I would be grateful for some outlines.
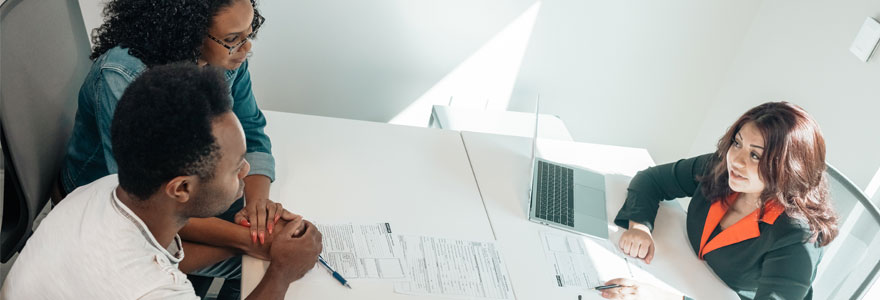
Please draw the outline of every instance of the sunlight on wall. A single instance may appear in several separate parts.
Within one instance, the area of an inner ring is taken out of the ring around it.
[[[455,107],[482,108],[497,110],[506,110],[538,13],[541,3],[536,2],[512,22],[410,105],[388,123],[423,127],[427,125],[432,106],[436,104],[450,104]]]

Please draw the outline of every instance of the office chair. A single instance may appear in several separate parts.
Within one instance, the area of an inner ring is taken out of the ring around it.
[[[875,281],[880,267],[880,251],[875,250],[880,246],[880,211],[860,189],[845,176],[829,164],[826,171],[833,203],[839,216],[839,235],[826,249],[813,284],[814,292],[814,299],[861,299]]]
[[[51,189],[56,182],[73,124],[78,90],[92,62],[88,59],[90,47],[77,0],[46,1],[7,0],[0,9],[0,97],[0,135],[5,169],[3,198],[2,233],[0,240],[0,261],[6,262],[23,247],[31,233],[34,219],[48,201]]]

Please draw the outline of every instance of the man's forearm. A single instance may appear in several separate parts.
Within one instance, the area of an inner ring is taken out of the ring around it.
[[[259,284],[256,287],[248,296],[246,299],[283,299],[288,289],[290,284],[280,277],[282,272],[276,271],[271,263]]]
[[[179,268],[182,272],[187,273],[207,267],[229,258],[237,254],[235,250],[227,248],[210,246],[202,244],[187,242],[183,242],[183,247],[185,252],[184,259],[179,263]]]
[[[178,232],[182,239],[189,241],[212,246],[232,248],[238,251],[238,254],[242,253],[251,243],[250,237],[249,228],[226,221],[215,217],[216,218],[190,218],[188,223]]]

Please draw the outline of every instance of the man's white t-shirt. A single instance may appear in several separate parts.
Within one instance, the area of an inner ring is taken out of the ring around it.
[[[6,278],[0,294],[4,299],[198,299],[191,284],[178,268],[178,264],[184,257],[181,241],[177,234],[168,249],[158,243],[145,224],[126,206],[117,198],[115,191],[118,185],[118,178],[114,173],[75,190],[50,212],[27,242]]]

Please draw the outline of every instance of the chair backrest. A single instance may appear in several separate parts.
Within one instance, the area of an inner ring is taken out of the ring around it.
[[[48,200],[50,188],[57,178],[73,123],[76,108],[77,92],[91,64],[88,58],[90,47],[77,0],[45,1],[17,0],[7,0],[0,9],[0,108],[0,129],[4,159],[4,180],[2,234],[0,241],[0,260],[5,262],[22,247],[32,230],[33,220]]]
[[[814,289],[814,299],[861,299],[876,279],[880,264],[880,251],[875,251],[880,244],[880,211],[859,188],[835,168],[828,164],[827,172],[832,200],[839,217],[839,235],[826,249],[822,260],[818,268],[818,273],[813,285]]]

